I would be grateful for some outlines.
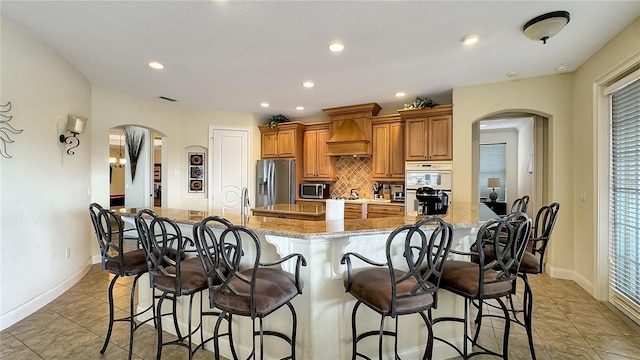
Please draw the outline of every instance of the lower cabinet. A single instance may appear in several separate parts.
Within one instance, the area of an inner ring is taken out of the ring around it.
[[[344,219],[361,219],[366,217],[363,213],[363,204],[345,203],[344,208]]]
[[[263,211],[259,211],[253,210],[253,216],[262,217],[269,217],[287,219],[296,220],[319,221],[325,221],[325,214],[311,214],[289,213],[282,213]]]
[[[367,207],[367,218],[380,218],[389,217],[404,216],[404,206],[391,205],[381,204],[373,204],[369,203]]]

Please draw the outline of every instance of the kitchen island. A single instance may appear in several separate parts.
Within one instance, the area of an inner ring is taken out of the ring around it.
[[[320,221],[325,220],[325,208],[323,203],[319,203],[314,205],[310,204],[278,204],[258,207],[251,209],[254,216],[259,217],[273,217],[287,219],[315,221]]]
[[[340,257],[347,252],[358,252],[376,261],[385,262],[384,247],[387,236],[398,226],[417,221],[417,217],[408,216],[370,219],[327,221],[310,221],[251,216],[243,218],[238,215],[224,214],[228,220],[236,224],[243,224],[254,231],[261,240],[263,261],[271,261],[292,253],[300,253],[307,259],[307,266],[302,269],[304,292],[292,301],[298,316],[298,331],[296,352],[299,359],[311,359],[338,360],[351,358],[351,313],[355,300],[349,294],[345,293],[342,280],[345,266],[340,264]],[[454,226],[454,246],[466,248],[482,222],[496,216],[486,206],[468,203],[452,203],[443,219]],[[424,347],[426,332],[419,316],[405,316],[400,318],[401,335],[398,344],[402,358],[418,358]],[[221,215],[199,211],[159,208],[153,208],[159,215],[171,218],[180,224],[183,232],[187,236],[192,233],[192,225],[210,215]],[[443,291],[439,295],[438,309],[434,311],[434,316],[463,316],[464,299]],[[251,322],[247,319],[234,320],[234,342],[242,355],[246,355],[251,343]],[[434,325],[434,333],[460,346],[462,341],[462,326],[443,324]],[[289,332],[290,315],[283,309],[273,314],[265,320],[265,328]],[[287,351],[279,340],[267,339],[264,350],[268,358],[281,358]],[[378,329],[379,317],[375,312],[363,313],[358,319],[359,329]],[[146,307],[152,302],[147,276],[140,278],[139,293],[139,307]],[[439,342],[434,342],[434,359],[445,359],[457,356],[453,350]],[[373,358],[377,358],[377,341],[362,342],[361,349]],[[188,299],[179,298],[179,304],[181,324],[186,324]],[[216,318],[204,318],[204,330],[206,334],[211,334]],[[139,209],[119,209],[119,213],[129,221]],[[385,338],[383,345],[385,354],[393,354],[393,340]],[[221,339],[221,356],[232,358],[225,339]],[[292,271],[294,264],[284,263],[283,270]],[[162,327],[171,333],[172,325],[168,322]],[[204,292],[204,305],[208,304],[208,293]],[[211,343],[206,345],[207,349],[212,349]]]

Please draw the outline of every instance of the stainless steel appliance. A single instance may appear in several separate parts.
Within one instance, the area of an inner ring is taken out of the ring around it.
[[[258,160],[256,176],[257,178],[257,186],[255,206],[265,206],[284,203],[285,204],[294,204],[296,195],[296,167],[295,160],[291,159],[271,159],[267,160]]]
[[[417,190],[424,187],[429,187],[435,190],[441,190],[447,194],[447,200],[451,200],[452,178],[452,162],[448,161],[426,162],[407,161],[405,165],[405,214],[410,215],[418,215],[419,205],[416,195]]]
[[[402,185],[391,185],[392,197],[392,201],[397,202],[404,202],[405,200],[404,186]]]
[[[429,215],[446,214],[449,202],[448,199],[448,195],[442,190],[438,190],[428,187],[423,187],[416,190],[416,199],[418,203],[417,215]]]
[[[323,183],[301,183],[300,186],[300,197],[310,199],[327,199],[330,197],[329,192],[329,184]]]

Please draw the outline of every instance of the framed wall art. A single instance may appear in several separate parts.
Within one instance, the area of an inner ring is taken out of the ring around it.
[[[205,193],[205,152],[188,152],[188,167],[187,171],[188,177],[188,192],[193,193]]]

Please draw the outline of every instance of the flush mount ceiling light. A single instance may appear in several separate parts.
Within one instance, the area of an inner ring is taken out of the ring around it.
[[[406,95],[404,92],[397,92],[393,95],[397,97],[402,97]]]
[[[314,87],[314,83],[310,81],[307,81],[303,83],[302,86],[306,88],[310,88]]]
[[[153,61],[155,62],[150,62],[149,61],[148,66],[153,69],[158,70],[164,69],[164,65],[158,62],[157,62]]]
[[[474,43],[478,42],[479,38],[477,34],[469,34],[464,36],[459,40],[463,43],[463,44],[468,46],[469,45],[476,44]]]
[[[264,103],[260,103],[260,106],[264,108],[265,108],[269,107],[269,103],[263,102]]]
[[[557,66],[556,69],[557,72],[567,72],[569,69],[569,65],[567,64],[561,64]]]
[[[304,107],[302,106],[296,106],[296,108],[295,109],[300,111],[304,110]]]
[[[556,34],[568,24],[570,20],[570,14],[566,11],[556,11],[548,13],[536,17],[528,21],[523,27],[523,33],[528,38],[535,41],[541,41],[545,44],[548,39]]]
[[[340,43],[336,42],[329,44],[328,49],[333,52],[340,52],[344,50],[344,45]]]

